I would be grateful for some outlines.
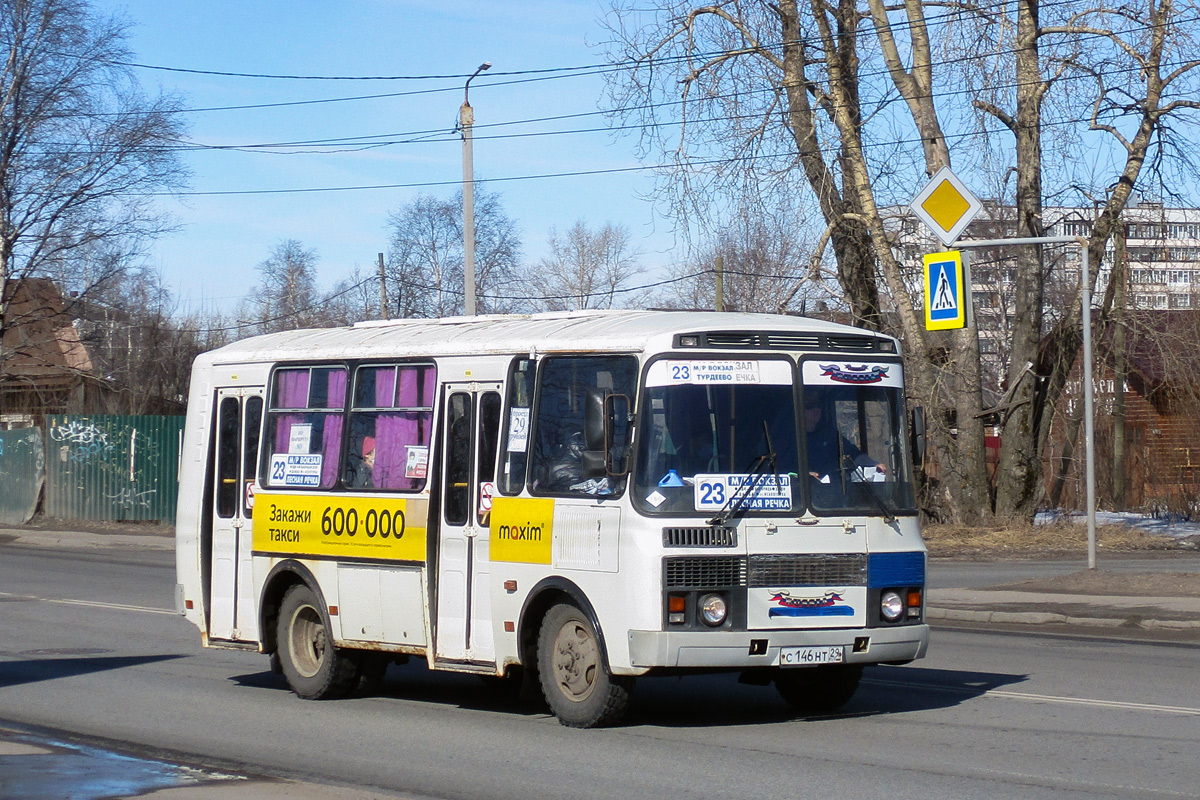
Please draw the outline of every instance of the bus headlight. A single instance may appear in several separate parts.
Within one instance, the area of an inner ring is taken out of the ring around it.
[[[900,595],[894,591],[887,591],[882,593],[880,600],[880,610],[884,619],[890,622],[894,622],[900,618],[904,610],[904,604]]]
[[[726,619],[728,611],[725,599],[720,594],[709,594],[702,597],[699,604],[699,611],[702,621],[707,625],[714,627],[720,626]]]

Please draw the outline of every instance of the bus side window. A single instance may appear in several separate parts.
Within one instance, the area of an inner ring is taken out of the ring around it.
[[[264,439],[262,443],[265,485],[274,487],[331,488],[336,480],[341,447],[348,371],[343,367],[315,367],[283,368],[275,371]]]
[[[479,421],[477,467],[478,481],[481,488],[487,485],[494,485],[501,406],[500,395],[495,392],[486,392],[479,399]],[[478,512],[478,521],[484,527],[488,527],[490,518],[489,509],[485,507],[485,499],[481,494]]]
[[[504,443],[501,471],[498,483],[499,491],[505,495],[517,495],[524,489],[528,457],[535,376],[535,362],[528,359],[516,359],[510,369],[507,393],[505,428],[503,439]]]
[[[586,357],[549,357],[545,359],[538,388],[537,415],[533,438],[532,488],[539,492],[558,494],[613,495],[623,491],[625,478],[608,476],[605,471],[603,420],[605,395],[615,393],[633,397],[637,366],[636,360],[630,357],[590,356]]]
[[[427,477],[432,428],[435,367],[428,364],[363,365],[356,370],[354,399],[350,419],[349,447],[342,475],[343,484],[350,489],[418,491],[424,487]]]

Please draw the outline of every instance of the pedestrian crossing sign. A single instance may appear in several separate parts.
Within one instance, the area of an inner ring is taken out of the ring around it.
[[[969,291],[965,277],[961,251],[949,251],[924,255],[925,317],[927,330],[945,330],[963,328],[968,325]]]

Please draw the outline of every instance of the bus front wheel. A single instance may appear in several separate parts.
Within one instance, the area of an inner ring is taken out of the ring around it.
[[[857,690],[863,670],[862,665],[832,665],[807,668],[781,669],[776,673],[775,682],[777,690],[786,701],[799,712],[811,714],[829,713],[835,711],[848,702]]]
[[[277,641],[280,665],[290,687],[301,698],[313,700],[332,699],[343,696],[354,687],[359,675],[357,662],[335,647],[319,601],[314,592],[306,585],[298,584],[289,588],[282,600],[278,622]]]
[[[589,728],[615,723],[626,712],[634,678],[612,675],[607,666],[596,630],[586,616],[573,604],[557,604],[550,609],[542,622],[538,642],[538,670],[543,694],[552,712],[565,727]]]

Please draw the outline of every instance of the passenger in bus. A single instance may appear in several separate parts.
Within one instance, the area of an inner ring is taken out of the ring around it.
[[[373,472],[375,463],[376,449],[376,439],[371,436],[363,436],[361,446],[362,457],[348,467],[349,474],[346,483],[350,488],[375,488]]]
[[[861,451],[855,444],[843,436],[837,428],[833,413],[819,397],[805,396],[804,417],[809,475],[822,482],[827,482],[830,476],[849,466],[848,461],[856,467],[868,468],[873,467],[880,473],[886,472],[886,467]]]

